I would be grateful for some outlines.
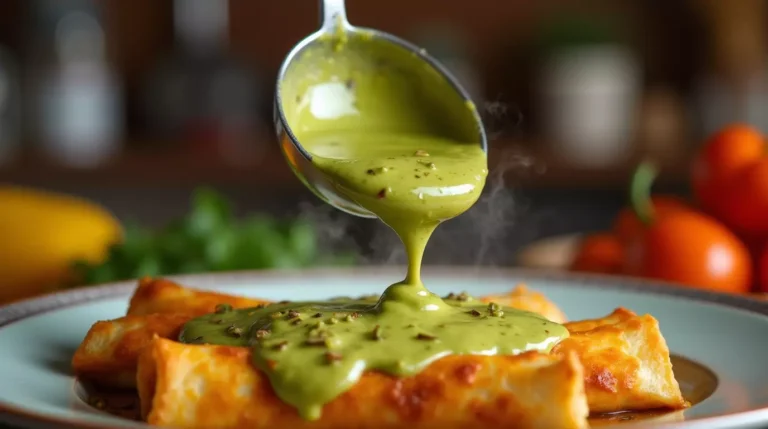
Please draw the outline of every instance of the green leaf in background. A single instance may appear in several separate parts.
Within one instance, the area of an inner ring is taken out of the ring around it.
[[[74,261],[73,270],[82,284],[94,284],[142,277],[188,273],[281,268],[299,268],[320,265],[351,265],[357,262],[354,253],[343,253],[331,256],[323,254],[319,248],[317,231],[312,224],[303,220],[284,221],[263,215],[255,215],[241,221],[233,216],[231,204],[222,196],[207,187],[194,192],[191,211],[183,218],[172,221],[165,227],[156,231],[144,228],[136,224],[126,224],[123,243],[110,248],[108,259],[101,264],[95,265]]]
[[[192,236],[205,237],[213,233],[217,230],[231,224],[232,220],[231,208],[228,202],[222,196],[207,188],[203,188],[195,193],[193,199],[193,210],[187,218],[187,225],[188,231]]]
[[[291,251],[295,254],[297,258],[303,265],[311,263],[317,255],[318,251],[317,243],[318,239],[317,235],[313,226],[306,222],[297,222],[288,226],[287,237],[287,243]]]

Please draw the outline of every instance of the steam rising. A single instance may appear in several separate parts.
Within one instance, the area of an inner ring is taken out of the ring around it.
[[[508,186],[508,172],[517,175],[538,171],[533,159],[520,150],[506,148],[502,151],[491,151],[489,157],[490,170],[485,189],[478,202],[466,213],[441,225],[431,239],[426,252],[424,263],[434,265],[506,265],[512,262],[511,243],[520,229],[517,221],[526,207]],[[405,250],[395,233],[387,226],[378,221],[353,217],[316,200],[300,206],[303,217],[316,225],[324,251],[334,251],[341,248],[361,250],[365,263],[381,265],[406,264]],[[484,120],[489,140],[495,140],[508,135],[519,127],[522,117],[519,111],[499,101],[484,104]],[[360,242],[354,241],[355,232],[371,230],[369,237],[362,236]]]

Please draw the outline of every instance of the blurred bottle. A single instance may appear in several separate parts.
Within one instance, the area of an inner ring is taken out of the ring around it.
[[[246,68],[229,53],[229,5],[227,0],[174,0],[174,26],[177,46],[174,53],[160,64],[150,76],[146,88],[144,108],[150,132],[154,135],[172,141],[184,140],[193,150],[206,156],[217,156],[234,163],[252,161],[260,152],[261,146],[256,144],[254,140],[261,140],[266,132],[265,121],[267,117],[260,104],[265,96],[264,89],[252,71]]]
[[[21,115],[20,78],[16,61],[8,51],[0,46],[0,165],[12,161],[17,153],[21,143],[20,126]]]
[[[749,123],[768,134],[768,64],[765,14],[768,10],[768,4],[761,0],[743,0],[736,2],[727,2],[708,0],[699,0],[690,2],[694,8],[702,14],[709,31],[710,38],[707,45],[708,63],[696,81],[692,103],[699,123],[699,132],[695,141],[699,142],[725,125],[735,122],[744,122]]]
[[[71,0],[37,0],[32,5],[35,24],[30,86],[31,104],[29,128],[44,153],[58,162],[75,167],[94,167],[116,155],[120,149],[123,132],[123,105],[121,84],[106,59],[105,37],[102,26],[98,2]]]
[[[537,101],[544,134],[550,144],[555,155],[570,165],[586,168],[606,168],[622,163],[631,155],[637,106],[639,100],[642,81],[640,64],[635,54],[627,47],[617,41],[616,36],[595,18],[568,17],[554,22],[544,35],[543,58],[540,67]]]

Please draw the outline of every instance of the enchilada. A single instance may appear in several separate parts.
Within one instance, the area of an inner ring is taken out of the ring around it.
[[[100,321],[93,325],[74,354],[72,365],[76,375],[100,385],[110,387],[136,387],[135,371],[139,353],[150,341],[154,334],[162,338],[177,339],[182,326],[193,317],[214,312],[217,305],[227,304],[235,308],[248,308],[266,304],[270,301],[225,294],[185,287],[166,279],[145,278],[140,280],[131,298],[127,316],[109,321]],[[481,302],[496,302],[500,305],[536,313],[558,323],[563,323],[566,318],[562,311],[542,294],[532,290],[521,284],[508,293],[480,297]]]
[[[586,428],[588,409],[583,392],[582,367],[574,354],[558,356],[531,352],[515,356],[449,356],[441,359],[413,377],[398,378],[375,372],[366,373],[354,387],[326,405],[320,420],[306,421],[275,395],[267,378],[251,365],[249,348],[205,345],[187,345],[157,337],[141,356],[137,378],[143,417],[149,424],[165,427],[206,428],[356,428],[365,427],[388,428],[465,428],[480,424],[494,427],[537,428]]]
[[[624,410],[680,409],[688,406],[674,375],[669,350],[659,328],[658,321],[648,314],[640,316],[624,308],[620,308],[604,318],[566,323],[570,335],[553,348],[552,354],[561,355],[575,353],[584,365],[585,377],[585,390],[591,413],[603,413]]]
[[[193,318],[225,302],[233,302],[245,308],[265,305],[265,300],[245,298],[187,288],[169,281],[144,279],[131,300],[132,314],[110,321],[96,322],[73,357],[73,369],[79,378],[95,384],[109,387],[138,388],[147,421],[161,426],[206,427],[206,410],[223,406],[212,399],[236,396],[225,383],[217,382],[215,371],[230,373],[238,380],[249,380],[261,386],[266,378],[250,361],[251,350],[246,347],[187,344],[178,341],[181,330]],[[562,378],[554,384],[569,386],[571,371],[579,374],[579,390],[569,390],[558,397],[571,407],[583,400],[589,413],[667,409],[684,409],[687,404],[674,377],[669,352],[656,320],[648,315],[641,316],[620,307],[606,317],[564,323],[569,335],[552,348],[551,353],[524,353],[525,357],[497,356],[504,364],[476,356],[447,356],[458,359],[451,364],[466,368],[460,362],[471,362],[485,373],[482,383],[450,386],[468,390],[455,398],[443,397],[436,407],[454,407],[469,400],[471,391],[479,390],[499,396],[501,402],[513,400],[512,394],[490,382],[497,376],[516,382],[523,380],[510,376],[545,368],[560,368],[550,373]],[[387,380],[410,380],[418,386],[427,385],[439,378],[438,373],[454,366],[442,363],[442,358],[417,375],[399,378],[372,371],[367,372],[354,387],[337,399],[338,403],[360,402],[360,394]],[[243,398],[242,407],[254,401],[281,404],[265,421],[239,409],[227,411],[238,414],[243,411],[247,425],[276,424],[304,420],[269,389],[263,386],[236,390],[255,397]],[[543,312],[565,319],[561,310],[543,295],[522,286],[509,293],[484,297],[480,301],[503,301],[530,310]],[[176,386],[205,387],[204,395],[190,399],[163,384],[163,379]],[[533,427],[548,423],[529,416],[536,403],[514,404],[521,406],[516,412]],[[430,416],[407,423],[420,427],[450,427],[451,422]],[[574,427],[581,427],[576,413],[569,412],[555,417]],[[481,414],[510,417],[486,404],[478,405]],[[313,427],[338,420],[332,412]],[[393,408],[391,424],[405,422]],[[391,396],[393,387],[382,386],[380,392]],[[542,389],[541,395],[556,395],[556,391]],[[359,419],[368,418],[368,411],[362,410]],[[332,401],[325,408],[341,407]],[[366,390],[360,390],[364,379],[378,381],[365,381]],[[194,411],[194,422],[185,420]],[[366,400],[379,401],[383,400],[365,396]],[[457,423],[464,417],[453,415]],[[445,298],[463,300],[456,295]]]
[[[185,313],[195,315],[203,315],[213,312],[218,304],[227,304],[237,308],[247,308],[269,303],[269,301],[236,296],[184,287],[167,279],[159,278],[144,278],[138,281],[138,285],[130,300],[127,315],[144,315],[158,313]]]

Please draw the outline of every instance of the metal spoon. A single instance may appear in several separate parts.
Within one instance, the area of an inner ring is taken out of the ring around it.
[[[308,119],[326,129],[333,129],[336,120],[355,120],[355,93],[354,82],[346,76],[338,75],[355,72],[379,73],[383,83],[395,78],[413,83],[413,91],[398,99],[386,92],[388,100],[373,99],[373,103],[392,103],[392,110],[407,112],[394,127],[407,126],[410,117],[421,114],[432,116],[436,131],[424,131],[470,142],[476,141],[487,152],[487,138],[479,115],[467,92],[448,71],[425,51],[402,39],[381,31],[353,26],[347,21],[344,0],[320,0],[320,29],[299,42],[288,54],[278,72],[275,100],[275,125],[281,148],[292,170],[305,185],[324,201],[345,212],[362,217],[375,217],[372,213],[337,192],[334,187],[313,164],[313,156],[302,145],[298,138],[304,130],[303,121]],[[414,98],[413,92],[424,95]],[[313,90],[322,86],[323,91]]]

